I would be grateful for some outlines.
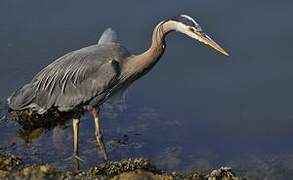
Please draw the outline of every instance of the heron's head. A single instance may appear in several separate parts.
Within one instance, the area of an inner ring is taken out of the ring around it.
[[[213,48],[223,54],[227,56],[229,56],[229,54],[219,45],[214,41],[206,34],[205,34],[200,26],[194,19],[187,15],[181,15],[177,17],[172,19],[171,20],[175,21],[177,24],[176,30],[192,38],[204,43],[205,44]]]

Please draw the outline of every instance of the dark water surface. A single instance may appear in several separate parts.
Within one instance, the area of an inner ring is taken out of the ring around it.
[[[0,92],[2,115],[6,111],[5,100],[13,91],[30,80],[33,75],[52,61],[67,52],[96,43],[103,30],[110,26],[118,31],[121,42],[133,53],[140,53],[149,47],[152,29],[159,20],[185,13],[195,17],[205,31],[231,53],[231,57],[227,58],[214,52],[213,50],[178,33],[172,33],[167,38],[167,46],[164,56],[152,71],[129,88],[126,101],[108,104],[103,107],[102,119],[102,127],[111,159],[117,160],[132,157],[148,157],[158,166],[169,170],[190,171],[195,169],[208,170],[222,165],[234,167],[240,174],[265,179],[288,179],[293,178],[293,144],[292,140],[293,114],[293,84],[293,56],[292,51],[293,33],[293,1],[254,0],[238,1],[230,0],[220,1],[216,0],[176,1],[165,0],[131,1],[71,1],[67,0],[41,1],[1,0],[0,5]],[[16,123],[1,117],[0,148],[21,155],[29,162],[49,162],[66,169],[71,168],[71,163],[62,160],[71,155],[71,123],[48,130],[37,129],[29,135],[21,131]],[[102,159],[98,156],[94,135],[94,124],[87,113],[81,121],[80,154],[86,160],[81,167],[86,168]]]

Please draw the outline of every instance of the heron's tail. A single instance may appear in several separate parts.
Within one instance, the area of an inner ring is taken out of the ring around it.
[[[35,94],[33,90],[34,89],[32,85],[30,83],[28,84],[27,84],[18,90],[13,93],[8,99],[8,105],[11,110],[19,111],[20,110],[26,109],[28,105],[32,102],[35,96]]]

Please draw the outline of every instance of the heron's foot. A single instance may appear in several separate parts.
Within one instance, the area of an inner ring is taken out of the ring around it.
[[[84,162],[84,160],[78,156],[78,155],[74,153],[73,155],[65,159],[65,161],[71,160],[75,160],[74,159],[79,161]]]

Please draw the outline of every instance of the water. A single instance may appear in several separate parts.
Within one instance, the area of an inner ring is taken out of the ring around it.
[[[292,126],[293,122],[293,98],[292,94],[293,66],[291,45],[293,25],[291,21],[293,13],[292,8],[293,2],[288,0],[278,1],[269,0],[225,1],[210,0],[202,1],[157,1],[151,0],[142,2],[132,1],[73,1],[33,1],[5,0],[0,2],[0,52],[1,64],[0,69],[1,99],[5,100],[14,90],[30,80],[33,75],[53,60],[67,52],[96,43],[104,29],[110,26],[117,30],[121,41],[132,53],[140,53],[149,47],[152,29],[159,20],[185,13],[195,17],[205,31],[231,53],[231,57],[227,58],[200,44],[177,33],[170,34],[167,38],[167,48],[161,60],[151,72],[131,86],[127,94],[126,103],[103,106],[102,125],[110,156],[114,160],[132,157],[148,157],[159,167],[187,172],[196,169],[207,170],[224,165],[234,167],[238,173],[258,178],[283,179],[293,176],[292,166],[293,160]],[[71,132],[70,123],[48,130],[39,129],[29,135],[22,134],[17,124],[4,118],[1,122],[1,136],[0,143],[5,150],[22,155],[29,162],[49,162],[65,169],[71,168],[71,163],[62,161],[71,154]],[[87,159],[82,168],[86,168],[101,160],[97,153],[93,123],[87,113],[81,121],[81,156]],[[2,104],[1,109],[6,109]]]

